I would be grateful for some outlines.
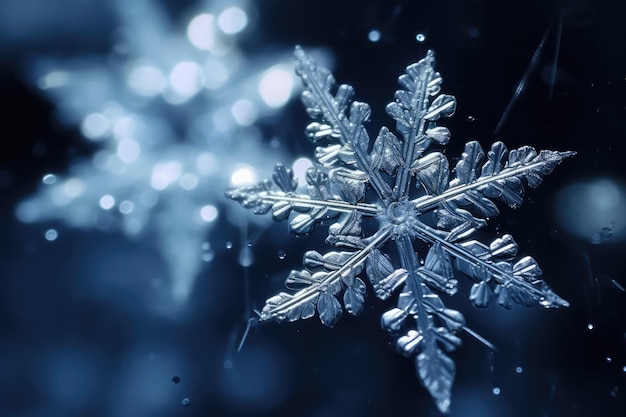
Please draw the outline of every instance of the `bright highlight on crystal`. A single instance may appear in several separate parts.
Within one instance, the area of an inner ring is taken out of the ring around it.
[[[234,171],[231,176],[231,182],[230,180],[232,186],[240,186],[249,185],[257,181],[257,176],[254,169],[248,165],[242,164],[237,167]]]

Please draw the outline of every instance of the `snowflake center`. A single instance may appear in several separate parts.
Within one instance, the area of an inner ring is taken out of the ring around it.
[[[401,201],[397,202],[394,202],[390,204],[387,210],[387,218],[390,223],[396,225],[401,225],[406,223],[412,216],[413,211],[408,201]]]

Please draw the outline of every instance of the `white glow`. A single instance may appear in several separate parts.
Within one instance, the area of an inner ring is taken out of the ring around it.
[[[194,174],[188,173],[186,173],[180,178],[179,183],[182,188],[186,190],[192,190],[196,188],[198,186],[199,182],[198,177]]]
[[[371,30],[368,35],[368,39],[372,42],[377,42],[380,40],[381,36],[381,35],[380,31],[376,30]]]
[[[187,36],[190,42],[197,48],[203,50],[211,50],[215,43],[215,19],[213,15],[209,14],[200,14],[192,19],[189,24],[187,30]]]
[[[255,104],[249,100],[245,99],[241,99],[234,103],[231,108],[231,113],[233,117],[238,124],[242,126],[247,126],[251,124],[256,120],[258,116],[258,112],[257,108]]]
[[[147,97],[152,97],[161,93],[166,85],[166,78],[160,69],[156,67],[147,65],[136,65],[129,71],[126,82],[129,88],[136,94]]]
[[[126,163],[130,163],[136,160],[140,153],[140,145],[135,141],[131,139],[122,139],[118,144],[117,151],[117,155],[119,159]]]
[[[298,187],[306,187],[307,183],[306,182],[306,171],[314,165],[311,160],[302,156],[295,161],[292,166],[294,176],[298,181]]]
[[[125,138],[133,136],[135,134],[136,126],[135,120],[129,116],[123,116],[125,117],[120,117],[114,122],[113,127],[113,132],[116,138]]]
[[[200,210],[200,215],[203,221],[208,222],[212,222],[216,220],[218,216],[218,211],[216,207],[212,205],[205,205],[207,206],[203,206]]]
[[[164,189],[168,187],[171,183],[178,180],[182,174],[182,166],[180,162],[176,161],[173,161],[165,163],[159,163],[153,168],[152,172],[151,181],[151,185],[154,189],[159,191]]]
[[[101,140],[108,134],[111,127],[111,123],[107,117],[101,113],[91,113],[84,118],[81,124],[81,132],[87,139],[94,140]]]
[[[106,210],[110,210],[115,204],[115,200],[113,196],[107,194],[107,195],[102,196],[99,201],[99,204],[102,209]]]
[[[218,24],[220,28],[224,33],[229,34],[235,34],[239,32],[245,28],[248,22],[248,18],[246,13],[242,9],[238,7],[231,7],[226,9],[219,15],[218,20]]]
[[[85,188],[85,184],[81,179],[77,178],[70,178],[64,182],[61,188],[64,194],[71,198],[75,198],[79,196],[84,192]]]
[[[195,95],[201,88],[203,76],[201,67],[197,63],[190,61],[184,61],[177,64],[172,70],[169,76],[170,85],[175,92],[183,96],[188,97]]]
[[[227,68],[222,62],[215,60],[207,60],[205,64],[205,69],[204,86],[209,89],[215,90],[221,87],[225,84],[229,77],[229,73]]]
[[[294,78],[290,72],[280,67],[275,67],[267,71],[262,77],[259,84],[259,92],[262,98],[269,107],[277,108],[285,105],[289,99],[291,95],[294,83]]]
[[[257,176],[254,168],[246,164],[242,164],[237,166],[231,176],[231,185],[236,186],[251,185],[257,181]]]

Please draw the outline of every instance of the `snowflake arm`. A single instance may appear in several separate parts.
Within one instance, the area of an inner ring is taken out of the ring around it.
[[[323,324],[332,327],[346,310],[353,316],[362,312],[366,294],[365,275],[378,299],[387,299],[399,290],[397,305],[382,315],[381,326],[395,335],[398,351],[414,359],[419,380],[429,392],[442,412],[449,412],[455,365],[449,354],[462,344],[458,333],[466,328],[463,314],[445,306],[438,293],[453,295],[457,292],[457,270],[474,282],[468,297],[476,307],[486,307],[493,300],[506,309],[516,303],[524,306],[565,307],[569,304],[557,295],[540,279],[541,271],[535,260],[528,256],[517,259],[518,246],[510,235],[504,235],[487,245],[469,237],[500,211],[492,200],[499,199],[512,208],[518,208],[523,201],[524,181],[533,189],[562,161],[575,152],[537,151],[529,145],[510,151],[500,142],[494,143],[486,154],[477,142],[469,141],[451,176],[448,159],[440,152],[428,150],[432,144],[445,145],[450,139],[450,130],[436,124],[440,118],[450,116],[456,109],[455,97],[440,93],[442,78],[434,69],[434,53],[430,50],[424,59],[409,66],[398,81],[404,89],[396,91],[395,101],[386,106],[387,113],[395,120],[398,137],[384,126],[372,142],[364,126],[370,115],[369,105],[351,100],[355,92],[350,85],[340,85],[334,94],[335,81],[331,73],[313,62],[298,46],[295,51],[297,72],[305,87],[301,98],[312,121],[306,128],[306,134],[317,147],[315,151],[316,164],[306,172],[307,194],[299,193],[292,170],[280,164],[276,165],[272,178],[252,186],[228,190],[226,195],[258,214],[272,213],[274,220],[289,220],[290,230],[298,234],[308,234],[317,223],[329,224],[326,243],[339,249],[325,254],[310,250],[303,256],[304,269],[291,271],[285,285],[295,293],[282,292],[268,299],[259,320],[293,321],[318,315]],[[414,248],[415,241],[431,246],[423,260]],[[364,230],[364,217],[378,220],[377,230]],[[421,216],[435,214],[436,225],[430,226]],[[397,254],[395,258],[386,251],[394,246]],[[368,187],[376,193],[367,194]]]

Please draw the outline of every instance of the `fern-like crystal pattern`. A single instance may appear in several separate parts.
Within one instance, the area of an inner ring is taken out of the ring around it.
[[[487,245],[468,238],[499,210],[492,200],[497,199],[516,209],[523,202],[524,180],[532,189],[563,160],[575,152],[538,151],[528,146],[509,151],[503,143],[497,141],[486,154],[477,141],[468,142],[451,176],[448,159],[443,153],[428,149],[433,145],[445,145],[450,139],[450,131],[436,122],[455,113],[456,99],[439,91],[443,79],[434,68],[434,53],[430,50],[424,59],[409,66],[399,80],[402,89],[395,92],[395,101],[387,105],[386,111],[396,122],[396,135],[383,126],[372,141],[364,126],[370,116],[370,106],[352,99],[355,90],[349,85],[335,86],[334,77],[297,47],[295,51],[297,73],[304,83],[302,98],[308,114],[313,120],[306,128],[307,137],[317,146],[315,153],[316,164],[306,172],[307,194],[297,193],[297,182],[290,168],[277,163],[271,180],[265,180],[253,186],[228,190],[226,195],[258,214],[272,213],[274,220],[288,220],[291,232],[307,234],[319,223],[330,224],[326,242],[338,249],[324,254],[309,250],[304,256],[304,269],[290,272],[285,285],[296,292],[282,292],[268,299],[260,314],[260,320],[296,321],[318,315],[323,324],[332,327],[345,311],[355,316],[363,310],[366,293],[365,280],[369,281],[377,297],[384,299],[399,291],[397,306],[382,315],[382,327],[395,335],[398,351],[414,359],[419,379],[443,413],[449,412],[451,389],[455,374],[455,364],[447,354],[461,345],[459,331],[466,329],[463,314],[445,306],[439,294],[454,295],[457,290],[456,269],[474,281],[469,297],[476,307],[487,307],[493,299],[506,309],[517,303],[526,306],[563,307],[569,304],[557,295],[540,279],[541,271],[535,260],[529,256],[516,259],[518,246],[510,235],[504,235]],[[423,262],[414,247],[416,241],[426,242],[430,247]],[[376,218],[378,226],[373,234],[363,229],[364,217]],[[424,216],[433,213],[434,222]],[[395,245],[397,256],[389,251]]]

